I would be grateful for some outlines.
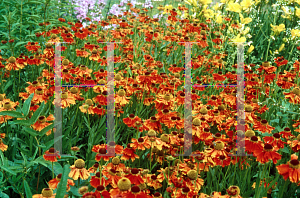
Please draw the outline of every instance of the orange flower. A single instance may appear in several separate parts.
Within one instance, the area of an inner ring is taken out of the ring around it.
[[[124,155],[120,158],[123,160],[127,160],[131,159],[132,163],[135,159],[139,159],[139,156],[135,154],[135,150],[133,147],[132,149],[129,143],[127,146],[128,147],[124,149],[122,154]]]
[[[283,176],[283,177],[285,181],[288,177],[292,183],[299,183],[300,181],[300,162],[298,160],[298,156],[294,154],[291,155],[291,159],[287,164],[283,164],[276,167],[277,169],[279,174]]]
[[[46,161],[57,162],[57,158],[59,158],[60,160],[61,156],[59,155],[59,151],[57,151],[53,148],[51,148],[47,151],[46,151],[44,155],[43,156],[43,157]]]
[[[129,127],[134,127],[134,126],[136,122],[136,121],[140,121],[140,122],[142,121],[141,118],[137,117],[139,116],[134,116],[134,114],[130,114],[129,117],[125,118],[123,118],[123,120],[124,124],[125,124]]]
[[[133,149],[137,149],[141,150],[150,149],[151,145],[151,143],[148,137],[147,136],[145,137],[141,137],[137,139],[132,138],[132,142],[134,143],[130,143],[130,145]]]
[[[130,180],[131,184],[139,185],[143,183],[144,183],[143,178],[140,176],[139,171],[140,173],[139,169],[135,168],[132,168],[130,171],[130,173],[124,176]]]
[[[104,186],[107,186],[109,183],[102,175],[101,179],[101,183],[100,180],[100,172],[97,172],[96,175],[91,177],[90,182],[91,186],[95,188],[97,188],[99,185],[104,184]]]
[[[55,192],[53,195],[53,190],[49,188],[45,188],[42,190],[42,194],[36,194],[31,197],[34,198],[46,198],[44,197],[51,198],[55,198],[55,194],[56,196]]]
[[[297,137],[297,139],[292,141],[291,143],[291,147],[294,152],[296,152],[300,151],[300,133]]]
[[[300,89],[299,87],[295,87],[291,92],[287,93],[284,92],[285,98],[289,99],[289,103],[290,102],[294,104],[300,104]]]
[[[279,148],[274,148],[271,144],[265,143],[263,148],[265,149],[261,150],[255,150],[253,153],[254,156],[258,158],[255,160],[263,164],[269,162],[267,161],[272,160],[275,165],[278,162],[276,161],[281,159],[281,155],[275,151],[279,150],[277,149]]]
[[[38,42],[28,42],[26,46],[25,44],[26,49],[30,52],[30,51],[37,52],[40,47],[39,45],[38,47]]]
[[[92,151],[96,153],[97,153],[95,159],[96,161],[100,161],[102,159],[105,161],[109,161],[110,158],[114,156],[109,156],[105,155],[107,154],[107,148],[106,150],[107,146],[103,144],[101,145],[97,145],[93,146]],[[104,155],[106,156],[103,156]]]
[[[64,108],[62,109],[69,107],[70,107],[71,104],[74,105],[76,104],[76,100],[74,96],[74,94],[73,94],[68,91],[63,91],[61,95],[61,108]],[[55,104],[55,102],[57,101],[53,100],[52,104],[56,105]]]
[[[71,170],[69,174],[69,177],[73,178],[73,180],[78,180],[78,178],[83,179],[81,180],[86,180],[88,179],[90,175],[86,169],[84,168],[85,166],[85,164],[84,160],[81,159],[77,159],[74,164],[70,168]]]
[[[88,30],[86,28],[82,28],[84,29],[78,31],[74,34],[75,36],[76,37],[82,40],[86,38],[88,35]]]
[[[126,93],[124,89],[120,89],[116,95],[115,98],[115,104],[119,104],[120,106],[124,106],[129,103],[129,101],[130,97],[126,97]]]
[[[8,146],[4,144],[2,139],[6,138],[5,137],[5,133],[1,133],[0,136],[1,137],[0,140],[0,148],[2,152],[6,151],[8,147]]]
[[[45,116],[41,116],[39,117],[37,122],[35,124],[31,125],[34,130],[39,131],[43,130],[46,127],[50,125],[49,121],[53,121],[54,119],[53,115],[51,114],[46,118]],[[47,133],[47,135],[50,135],[52,130],[49,130]]]
[[[7,61],[7,63],[5,67],[6,70],[11,71],[12,69],[15,70],[19,70],[20,68],[19,64],[16,62],[16,58],[14,57],[10,57]]]
[[[107,198],[111,198],[111,196],[109,192],[107,191],[103,185],[99,185],[99,187],[98,185],[94,194],[96,195],[96,198],[102,198],[100,197]]]
[[[53,179],[48,182],[49,188],[54,189],[52,190],[56,189],[61,179],[62,174],[58,174],[56,177],[56,178]],[[70,185],[73,186],[76,184],[70,179],[68,179],[67,186],[67,191],[71,190],[70,189]]]

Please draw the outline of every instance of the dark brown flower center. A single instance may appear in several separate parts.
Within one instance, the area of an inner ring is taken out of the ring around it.
[[[269,151],[273,149],[273,146],[271,144],[267,144],[267,142],[264,146],[264,149],[267,151]]]
[[[258,140],[259,139],[255,136],[252,136],[251,139],[252,141],[257,142]]]
[[[136,168],[132,168],[134,169],[131,169],[131,173],[134,174],[138,174],[139,172],[140,171]]]
[[[99,151],[100,154],[106,154],[106,149],[104,148],[100,148]]]

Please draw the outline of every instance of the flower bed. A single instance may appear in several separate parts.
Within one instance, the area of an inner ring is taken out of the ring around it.
[[[132,3],[120,2],[128,9],[118,11],[112,6],[106,19],[87,18],[84,10],[78,17],[82,20],[73,22],[58,17],[55,27],[44,22],[31,41],[18,45],[13,41],[8,42],[2,41],[0,61],[1,78],[0,97],[0,141],[1,178],[0,196],[5,197],[113,197],[154,198],[166,197],[187,198],[204,197],[299,197],[300,173],[299,155],[300,151],[300,124],[299,115],[300,95],[299,80],[300,58],[298,20],[300,16],[298,0],[286,6],[284,2],[279,6],[269,2],[251,1],[245,0],[240,3],[224,2],[208,7],[209,1],[192,1],[176,7],[169,5],[155,7],[160,12],[154,15],[150,8],[139,9]],[[87,1],[81,1],[82,5],[86,6]],[[294,14],[287,13],[293,8]]]

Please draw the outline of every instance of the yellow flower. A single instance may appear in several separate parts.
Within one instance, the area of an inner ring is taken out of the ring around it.
[[[185,0],[185,4],[186,3],[190,5],[197,6],[197,1],[195,0]]]
[[[209,4],[213,2],[210,0],[199,0],[200,3],[204,5],[208,5]]]
[[[246,10],[251,7],[252,4],[253,6],[254,2],[251,0],[243,0],[241,3],[241,5],[244,11],[245,10]]]
[[[284,18],[290,19],[291,17],[290,18],[291,13],[290,10],[282,6],[283,7],[281,7],[285,14],[281,16]],[[299,1],[300,1],[300,0],[299,0]]]
[[[254,50],[254,46],[252,45],[251,45],[248,50],[247,52],[248,54],[252,52]]]
[[[278,52],[282,51],[285,45],[286,44],[282,44],[279,49],[278,51],[280,51]]]
[[[294,29],[291,30],[291,34],[294,40],[295,37],[300,37],[300,30]]]
[[[240,34],[238,34],[236,38],[232,39],[232,42],[238,43],[241,42],[241,43],[246,42],[246,38],[244,37],[240,37]]]
[[[204,11],[204,16],[207,18],[211,18],[215,15],[214,14],[213,10],[209,9],[208,9]]]
[[[173,8],[173,6],[171,5],[167,5],[164,7],[164,10],[163,14],[167,13],[171,13],[170,12]]]
[[[217,10],[215,11],[219,10],[219,7],[220,9],[219,3],[217,3],[213,6],[213,10]]]
[[[296,16],[300,18],[300,8],[296,7]]]
[[[281,24],[277,26],[275,24],[275,26],[271,24],[272,29],[274,32],[278,32],[279,33],[285,30],[285,25],[283,24]]]
[[[242,8],[239,3],[235,3],[232,2],[228,3],[228,5],[226,9],[226,10],[239,13],[241,12]]]
[[[250,30],[250,28],[248,27],[241,33],[244,35],[246,35]]]
[[[218,15],[216,18],[215,22],[221,24],[223,21],[223,19],[221,15]]]
[[[289,3],[289,4],[294,3],[296,3],[300,5],[300,0],[290,0]]]
[[[242,24],[247,24],[251,22],[252,22],[252,18],[246,17],[248,18],[244,18],[242,14],[240,13],[239,12],[240,19]]]

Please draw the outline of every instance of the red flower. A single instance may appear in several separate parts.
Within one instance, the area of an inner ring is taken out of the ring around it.
[[[255,150],[253,155],[258,158],[255,160],[263,164],[269,162],[267,161],[272,160],[275,165],[278,162],[276,161],[281,159],[281,155],[276,152],[279,149],[274,148],[271,144],[265,143],[263,148],[265,149],[261,150]]]
[[[62,157],[58,154],[59,152],[60,151],[56,151],[54,148],[50,148],[48,151],[47,150],[43,156],[46,161],[57,162],[57,158],[61,159],[60,158]]]
[[[299,183],[300,181],[300,162],[298,160],[298,156],[294,154],[291,155],[291,159],[287,164],[283,164],[276,167],[278,171],[279,174],[283,176],[283,177],[285,181],[288,177],[292,183]]]

